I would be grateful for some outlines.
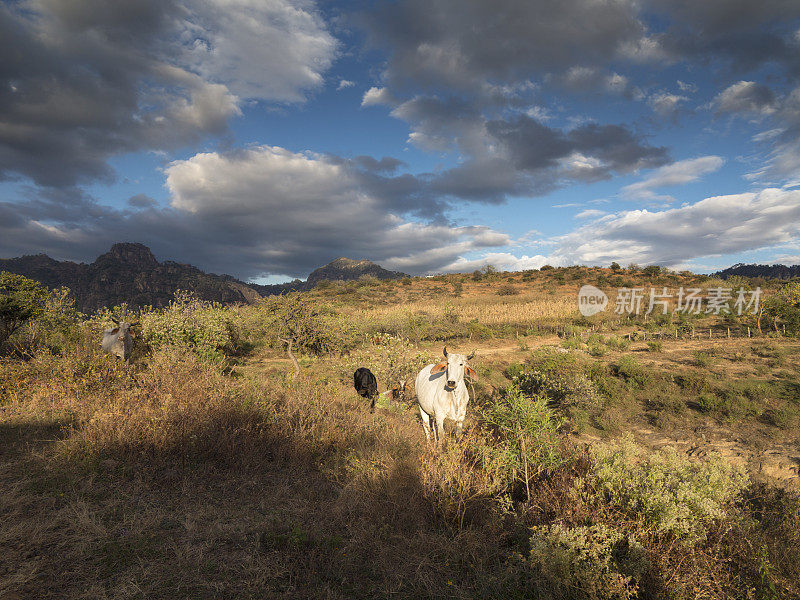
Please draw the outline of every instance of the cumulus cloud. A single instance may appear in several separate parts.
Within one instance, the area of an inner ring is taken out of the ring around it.
[[[387,88],[372,87],[363,95],[361,106],[364,107],[382,105],[393,105],[397,103],[397,101]]]
[[[299,277],[340,255],[370,259],[417,274],[440,269],[464,253],[509,244],[508,236],[485,227],[456,226],[408,217],[431,210],[430,202],[421,197],[409,177],[386,175],[398,166],[392,158],[379,161],[350,160],[310,153],[295,153],[279,147],[260,146],[225,153],[207,152],[170,163],[165,170],[171,204],[162,209],[140,194],[129,201],[132,211],[104,207],[80,190],[30,190],[28,202],[0,203],[0,256],[16,255],[22,252],[49,252],[57,256],[87,261],[118,240],[138,240],[150,246],[157,255],[198,265],[203,269],[251,278],[277,272]]]
[[[330,67],[335,56],[337,44],[335,39],[327,30],[324,22],[311,3],[286,0],[264,2],[260,0],[206,0],[185,5],[188,10],[179,26],[183,47],[182,59],[190,68],[208,80],[223,83],[238,97],[271,101],[296,102],[305,100],[305,91],[320,87],[323,82],[323,74]]]
[[[517,271],[540,268],[547,263],[553,266],[566,266],[558,257],[550,257],[543,255],[535,255],[531,256],[525,255],[519,257],[513,254],[504,252],[493,252],[474,259],[460,258],[441,268],[440,272],[469,272],[491,266],[502,271]]]
[[[602,91],[631,98],[640,98],[643,92],[631,83],[627,77],[615,72],[609,72],[599,67],[589,67],[582,65],[577,65],[570,68],[561,75],[548,77],[553,82],[571,91],[583,92],[590,91]]]
[[[711,197],[688,206],[660,211],[637,210],[620,212],[584,226],[558,239],[558,247],[554,253],[572,262],[584,262],[604,264],[614,260],[619,261],[672,266],[699,257],[737,253],[753,250],[795,240],[800,232],[800,191],[769,188],[757,192]]]
[[[688,100],[687,96],[673,94],[665,92],[662,92],[651,95],[648,99],[648,103],[651,107],[659,116],[666,117],[674,114],[678,108],[679,104]]]
[[[606,179],[612,172],[625,173],[661,165],[667,161],[667,148],[649,146],[622,125],[602,125],[595,123],[587,123],[569,130],[554,129],[526,116],[521,116],[513,120],[495,120],[487,123],[488,132],[506,149],[509,158],[519,170],[534,172],[556,167],[559,176],[586,181]]]
[[[624,125],[606,125],[590,122],[568,129],[548,126],[526,114],[516,114],[490,119],[477,103],[464,98],[451,96],[443,98],[433,95],[419,95],[403,102],[395,102],[391,115],[410,123],[409,142],[427,151],[445,152],[454,151],[462,158],[459,165],[426,177],[429,189],[436,194],[482,202],[497,203],[512,195],[542,195],[567,183],[596,181],[610,178],[614,173],[628,173],[665,164],[668,160],[667,148],[650,146]]]
[[[4,56],[0,74],[0,178],[26,177],[45,186],[71,186],[80,182],[114,179],[107,158],[132,151],[173,149],[225,131],[229,118],[240,114],[239,103],[245,98],[284,102],[303,100],[304,92],[318,86],[335,53],[335,42],[309,3],[297,4],[286,0],[264,3],[241,0],[144,1],[112,3],[101,1],[31,0],[0,4],[0,55]]]
[[[615,60],[660,65],[682,61],[717,61],[738,71],[752,70],[769,63],[796,77],[800,72],[796,57],[796,42],[785,25],[800,17],[798,4],[784,0],[739,3],[733,10],[729,0],[687,2],[680,0],[650,0],[638,1],[546,0],[530,3],[505,0],[490,3],[468,0],[411,0],[401,3],[381,1],[366,22],[373,44],[387,49],[390,55],[386,73],[390,85],[401,86],[408,81],[433,86],[444,84],[467,89],[482,81],[511,82],[551,73],[583,84],[588,78],[599,90],[609,84],[593,73]]]
[[[156,206],[157,202],[151,197],[145,194],[140,193],[132,196],[128,198],[126,202],[130,207],[138,209],[146,208],[150,208]]]
[[[367,21],[375,45],[388,48],[390,52],[388,75],[392,84],[410,80],[435,85],[443,83],[469,89],[479,81],[516,81],[554,70],[565,70],[588,59],[599,65],[615,56],[621,44],[639,39],[645,30],[636,17],[636,1],[630,0],[597,2],[590,0],[545,0],[533,3],[504,0],[492,3],[456,0],[411,0],[401,3],[382,2]]]
[[[786,24],[800,18],[800,7],[799,3],[783,0],[766,0],[762,2],[741,2],[733,9],[729,0],[705,0],[701,2],[687,2],[680,0],[649,0],[641,5],[644,14],[660,14],[667,22],[665,29],[658,33],[659,45],[666,55],[678,60],[690,61],[698,59],[719,61],[720,67],[739,73],[756,69],[768,64],[793,77],[800,75],[800,69],[796,57],[796,47],[786,31]]]
[[[724,164],[724,160],[718,156],[706,156],[693,159],[683,160],[658,168],[642,181],[626,186],[622,189],[623,196],[633,199],[658,199],[654,191],[660,188],[687,184],[697,180],[704,175],[716,171]]]
[[[774,113],[776,100],[774,93],[767,86],[750,81],[739,81],[725,89],[716,96],[712,103],[718,113],[742,113],[746,112],[767,115]]]

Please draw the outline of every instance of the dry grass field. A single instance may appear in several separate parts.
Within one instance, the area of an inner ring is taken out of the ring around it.
[[[143,312],[131,364],[123,364],[99,353],[99,332],[109,313],[79,319],[64,305],[50,306],[8,339],[0,371],[0,599],[201,598],[800,598],[800,340],[765,326],[760,336],[752,320],[715,317],[644,319],[605,313],[586,319],[577,312],[576,291],[584,282],[602,287],[718,285],[694,276],[575,268],[508,274],[494,272],[385,282],[330,283],[304,295],[270,299],[253,306],[222,308],[180,296],[169,310]],[[466,434],[437,451],[426,443],[412,398],[382,399],[373,415],[352,387],[352,372],[360,365],[374,370],[382,390],[438,359],[445,344],[453,351],[477,351]],[[280,338],[291,337],[299,364],[298,376]],[[727,337],[728,328],[744,332],[750,324],[752,337]],[[712,337],[687,337],[693,331],[712,331]]]

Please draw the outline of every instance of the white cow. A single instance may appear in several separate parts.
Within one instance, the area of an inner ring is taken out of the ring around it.
[[[101,344],[102,350],[106,353],[111,354],[123,360],[127,361],[130,357],[133,346],[131,327],[137,326],[139,322],[121,322],[112,317],[112,321],[116,324],[116,327],[104,331],[102,337]]]
[[[437,445],[441,446],[444,420],[448,418],[456,422],[457,435],[460,435],[465,417],[469,396],[464,379],[465,373],[475,379],[477,373],[467,365],[467,361],[474,357],[474,351],[468,356],[461,354],[448,353],[445,346],[444,351],[445,362],[425,366],[416,377],[415,390],[426,437],[430,441],[430,420],[432,416],[435,420]]]

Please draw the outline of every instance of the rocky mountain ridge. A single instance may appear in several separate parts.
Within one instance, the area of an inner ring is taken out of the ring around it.
[[[25,276],[38,281],[51,288],[66,286],[72,291],[78,309],[86,314],[101,308],[126,303],[133,309],[147,306],[162,307],[168,304],[178,289],[191,291],[201,299],[226,304],[255,302],[263,296],[311,289],[322,280],[356,280],[365,275],[383,279],[395,279],[406,276],[402,273],[387,270],[370,261],[339,258],[313,271],[306,281],[297,280],[285,284],[261,285],[246,283],[228,275],[208,274],[191,265],[168,261],[159,262],[148,247],[139,243],[117,243],[90,264],[56,260],[44,254],[32,255],[0,260],[0,269]]]
[[[177,289],[190,290],[202,299],[224,303],[249,303],[260,299],[260,294],[250,286],[232,277],[225,275],[208,274],[193,266],[170,261],[159,262],[147,246],[137,243],[118,243],[90,264],[55,260],[44,254],[24,256],[10,259],[0,259],[0,269],[22,275],[38,281],[51,288],[66,286],[72,291],[78,309],[87,314],[103,307],[126,303],[133,308],[148,306],[162,307],[167,305]]]

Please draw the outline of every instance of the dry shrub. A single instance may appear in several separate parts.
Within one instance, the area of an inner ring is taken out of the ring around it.
[[[629,600],[637,596],[640,580],[649,567],[643,547],[633,538],[613,528],[601,524],[571,528],[558,524],[534,528],[531,543],[530,564],[547,583],[541,591],[544,597],[600,600],[607,599]]]
[[[750,482],[743,470],[730,464],[718,455],[712,454],[708,460],[693,461],[669,447],[650,454],[635,443],[629,434],[618,441],[595,445],[591,451],[594,473],[601,491],[612,505],[620,507],[634,519],[640,519],[645,528],[650,528],[662,534],[671,534],[686,545],[705,539],[709,528],[717,521],[725,518],[730,505]]]
[[[151,461],[167,461],[175,457],[231,459],[239,453],[247,454],[255,440],[268,441],[264,436],[269,422],[261,412],[238,402],[231,402],[232,384],[215,369],[201,362],[195,354],[171,346],[155,352],[149,370],[137,376],[136,386],[95,404],[93,413],[78,425],[63,445],[62,451],[67,455],[93,459],[110,458],[145,458]]]
[[[178,290],[173,301],[164,310],[143,311],[140,316],[143,337],[153,350],[157,350],[168,347],[184,348],[210,362],[223,363],[226,355],[236,353],[238,344],[237,316],[236,312],[217,303],[204,301],[194,297],[191,293]]]

